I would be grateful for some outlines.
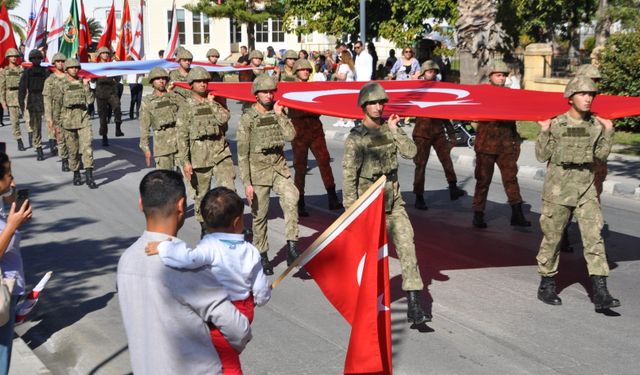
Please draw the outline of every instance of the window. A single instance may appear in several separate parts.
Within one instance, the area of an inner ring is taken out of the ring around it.
[[[210,39],[210,22],[208,17],[201,13],[192,13],[193,37],[193,44],[209,43]]]
[[[271,20],[272,26],[272,42],[284,42],[284,38],[283,21],[280,19],[273,19]]]
[[[176,13],[179,32],[179,44],[186,44],[185,21],[185,13],[184,9],[176,9],[177,15]],[[171,10],[167,10],[167,27],[168,33],[167,40],[169,40],[171,36],[171,26],[172,14]]]
[[[237,22],[238,21],[234,19],[230,19],[230,39],[231,43],[240,43],[242,34],[241,31],[241,24]]]
[[[256,30],[255,34],[256,40],[256,42],[269,42],[268,37],[269,39],[269,31],[268,20],[260,24],[256,24],[255,26]]]

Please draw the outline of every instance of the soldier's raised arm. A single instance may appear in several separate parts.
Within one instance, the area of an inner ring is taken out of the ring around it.
[[[608,119],[604,119],[600,117],[596,116],[596,121],[603,126],[603,130],[595,145],[594,156],[602,161],[606,161],[611,151],[612,146],[613,142],[614,129],[612,121]]]
[[[556,148],[556,142],[551,133],[552,120],[548,119],[543,121],[537,121],[541,128],[541,130],[536,140],[535,147],[536,158],[538,161],[543,163],[549,161]]]
[[[290,142],[294,139],[296,134],[294,126],[289,117],[287,117],[284,111],[284,107],[280,105],[278,100],[274,105],[274,112],[277,114],[278,122],[282,130],[284,141]]]

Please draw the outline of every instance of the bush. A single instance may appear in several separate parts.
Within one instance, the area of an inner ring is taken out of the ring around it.
[[[600,69],[603,78],[600,84],[601,91],[607,94],[629,96],[640,96],[640,31],[613,34],[606,42],[605,47],[599,55]],[[615,120],[616,127],[625,130],[636,132],[640,132],[640,117],[630,117],[626,118]]]

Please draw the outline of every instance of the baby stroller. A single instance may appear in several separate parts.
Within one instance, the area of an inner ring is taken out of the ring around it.
[[[469,148],[473,148],[475,141],[475,131],[471,125],[469,121],[455,120],[451,120],[455,132],[456,142],[456,146],[460,146],[465,145],[469,147]]]

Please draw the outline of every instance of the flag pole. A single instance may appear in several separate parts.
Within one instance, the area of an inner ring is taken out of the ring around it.
[[[301,254],[294,261],[282,274],[277,277],[271,285],[272,290],[276,288],[292,270],[298,266],[307,256],[315,251],[322,244],[324,240],[340,226],[345,219],[361,206],[361,204],[365,201],[382,185],[386,184],[386,176],[382,175],[379,179],[374,182],[364,193],[364,194],[357,199],[355,203],[345,210],[317,239]]]

